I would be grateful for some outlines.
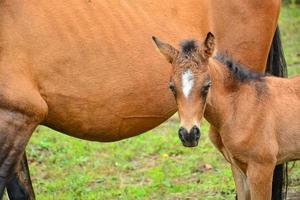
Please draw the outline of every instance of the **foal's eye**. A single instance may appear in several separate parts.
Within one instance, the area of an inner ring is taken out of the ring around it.
[[[210,87],[211,87],[212,82],[210,81],[208,82],[202,87],[201,92],[203,95],[207,95],[208,92]]]
[[[176,95],[176,88],[174,84],[175,83],[169,83],[169,87],[173,94]]]

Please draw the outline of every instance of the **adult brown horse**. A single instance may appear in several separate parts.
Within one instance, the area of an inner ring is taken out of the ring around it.
[[[139,134],[156,126],[164,121],[176,111],[175,103],[165,84],[168,79],[170,68],[161,69],[161,65],[168,65],[159,58],[148,39],[154,33],[163,38],[170,38],[171,43],[187,37],[201,38],[210,30],[214,31],[218,37],[219,49],[225,49],[246,65],[251,63],[255,70],[264,71],[266,67],[267,57],[276,26],[281,2],[280,0],[246,1],[231,0],[227,1],[217,0],[188,0],[183,2],[178,0],[145,1],[130,0],[124,1],[76,0],[57,1],[59,0],[44,1],[32,0],[28,1],[12,0],[0,0],[0,108],[0,194],[7,182],[14,173],[27,143],[37,125],[42,124],[75,137],[106,142],[119,140]],[[12,191],[10,197],[15,198]]]
[[[209,32],[203,43],[199,44],[194,40],[189,40],[182,42],[180,51],[154,37],[153,38],[160,51],[173,66],[170,79],[170,88],[174,94],[177,104],[181,127],[178,132],[180,138],[184,146],[197,146],[200,136],[200,121],[204,116],[210,124],[209,136],[212,142],[231,165],[238,193],[238,199],[245,200],[271,200],[272,188],[272,176],[275,165],[288,161],[300,159],[300,119],[296,119],[300,112],[300,75],[289,79],[266,76],[248,69],[236,62],[231,58],[223,54],[218,53],[213,57],[215,46],[215,36]]]

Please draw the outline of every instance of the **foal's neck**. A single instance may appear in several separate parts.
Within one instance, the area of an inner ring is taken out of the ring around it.
[[[209,95],[208,94],[206,107],[204,115],[208,122],[216,128],[219,129],[230,119],[233,114],[234,110],[235,99],[238,94],[245,90],[240,88],[246,85],[239,82],[230,71],[227,66],[212,58],[209,63],[209,72],[212,80],[212,84]]]

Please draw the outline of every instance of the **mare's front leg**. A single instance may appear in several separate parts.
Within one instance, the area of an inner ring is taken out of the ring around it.
[[[3,198],[4,194],[5,186],[5,182],[2,182],[0,177],[0,200]]]
[[[17,167],[19,167],[20,161],[24,152],[26,144],[27,144],[34,130],[39,123],[43,121],[47,114],[48,110],[47,104],[37,91],[34,90],[26,84],[21,84],[17,87],[15,83],[9,84],[7,80],[7,85],[4,84],[0,91],[3,93],[0,96],[0,196],[2,200],[4,187],[11,180],[13,175],[17,172]],[[5,88],[9,85],[17,88]]]
[[[16,172],[22,156],[24,152],[25,147],[31,135],[35,128],[39,123],[39,117],[23,113],[16,110],[1,108],[0,111],[0,172],[0,180],[1,192],[3,196],[4,186],[9,183],[11,179]]]
[[[273,173],[275,166],[275,162],[266,163],[262,162],[263,163],[255,162],[251,162],[249,163],[248,164],[247,173],[247,177],[250,191],[251,199],[254,200],[271,200],[272,194],[272,185]]]
[[[16,173],[15,174],[11,181],[8,182],[6,186],[7,192],[10,200],[34,200],[35,198],[34,190],[33,189],[29,171],[29,169],[26,154],[26,152],[24,152],[20,165],[18,172]]]

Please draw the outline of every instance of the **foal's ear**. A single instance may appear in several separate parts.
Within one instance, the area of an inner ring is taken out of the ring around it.
[[[206,57],[207,59],[213,55],[215,46],[215,39],[214,35],[210,32],[208,32],[208,33],[205,40],[204,41],[203,47],[205,59]]]
[[[168,62],[172,63],[175,58],[176,58],[179,52],[179,51],[170,45],[166,43],[161,42],[159,39],[153,36],[152,37],[152,38],[162,55],[164,55],[168,61]]]

